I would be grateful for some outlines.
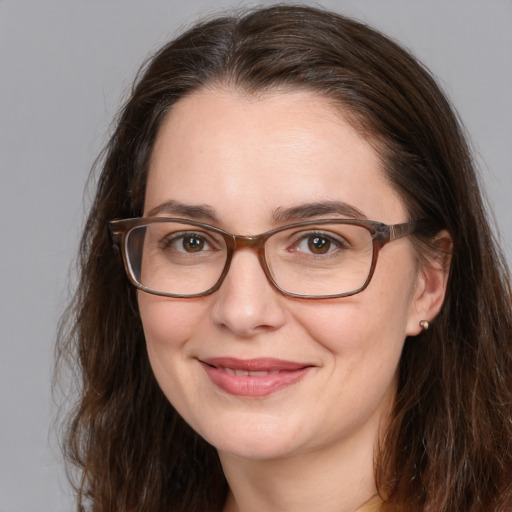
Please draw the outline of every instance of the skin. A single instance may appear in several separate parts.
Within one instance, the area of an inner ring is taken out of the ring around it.
[[[397,368],[405,338],[420,333],[419,320],[434,318],[442,302],[446,278],[433,264],[420,267],[410,239],[404,237],[382,248],[373,280],[365,291],[351,297],[326,301],[297,300],[281,295],[267,280],[253,250],[245,248],[236,253],[223,286],[212,295],[196,299],[171,299],[139,292],[139,305],[152,368],[164,393],[188,423],[218,450],[231,489],[225,511],[353,511],[377,492],[373,474],[374,451],[395,397]],[[171,199],[189,205],[207,205],[216,218],[198,218],[235,234],[259,234],[280,225],[271,216],[281,209],[313,202],[342,201],[358,209],[369,219],[391,224],[409,221],[403,201],[386,180],[377,154],[328,101],[311,92],[279,91],[254,98],[223,88],[199,90],[178,102],[161,127],[153,151],[146,190],[145,215]],[[233,396],[212,384],[199,360],[227,356],[242,359],[268,357],[310,364],[311,368],[299,382],[261,398]],[[178,211],[171,216],[187,217]],[[341,216],[334,213],[320,218]]]

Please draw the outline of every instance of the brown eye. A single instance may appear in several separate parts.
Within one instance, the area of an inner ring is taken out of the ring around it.
[[[201,253],[207,251],[212,251],[215,247],[211,241],[205,236],[191,232],[177,232],[172,234],[171,234],[162,241],[161,246],[162,250],[166,251],[170,250],[170,251],[184,255],[188,254]]]
[[[331,246],[331,241],[324,237],[315,235],[309,237],[307,242],[308,248],[312,253],[317,254],[324,254],[328,253]]]
[[[332,232],[318,232],[314,231],[310,232],[294,234],[296,239],[292,244],[287,247],[287,251],[300,254],[304,257],[308,256],[332,256],[337,253],[340,254],[344,249],[348,248],[347,244],[340,234]]]
[[[204,249],[205,243],[204,239],[196,236],[187,236],[189,237],[184,237],[182,243],[184,252],[198,252]]]

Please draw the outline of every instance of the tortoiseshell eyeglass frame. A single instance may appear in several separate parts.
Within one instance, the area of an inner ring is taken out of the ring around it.
[[[157,217],[141,217],[127,219],[113,220],[108,223],[114,246],[121,251],[124,267],[129,280],[136,288],[148,293],[161,296],[186,299],[206,296],[213,293],[219,289],[227,274],[235,251],[242,248],[250,248],[257,252],[260,264],[269,282],[283,295],[299,299],[320,300],[340,298],[358,294],[367,288],[373,276],[376,266],[379,252],[386,244],[414,233],[428,222],[424,219],[391,225],[375,221],[363,219],[319,219],[300,222],[285,225],[258,235],[250,236],[235,235],[208,224],[183,218]],[[265,254],[265,243],[272,235],[288,229],[312,226],[320,226],[326,224],[341,224],[359,226],[365,228],[371,235],[373,248],[372,253],[372,260],[366,281],[357,289],[338,294],[322,295],[307,295],[291,293],[281,288],[275,281],[267,264]],[[135,228],[156,223],[166,222],[185,224],[214,232],[222,236],[225,241],[227,253],[224,267],[217,282],[211,287],[203,292],[188,295],[163,292],[151,289],[138,282],[134,275],[128,260],[127,235]]]

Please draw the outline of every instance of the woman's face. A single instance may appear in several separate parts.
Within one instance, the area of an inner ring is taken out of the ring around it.
[[[184,419],[202,436],[223,453],[249,458],[277,458],[324,449],[364,450],[371,455],[380,425],[388,414],[395,395],[397,367],[406,335],[418,333],[421,314],[417,306],[423,287],[410,239],[402,238],[382,248],[373,279],[367,289],[357,295],[331,300],[297,300],[281,295],[268,281],[253,250],[245,248],[235,254],[228,274],[220,289],[211,295],[194,299],[172,299],[139,292],[138,299],[151,365],[162,390]],[[159,131],[150,165],[144,214],[189,218],[204,221],[236,234],[249,235],[259,234],[284,224],[311,218],[341,218],[340,209],[324,216],[300,207],[314,203],[338,203],[358,210],[368,219],[394,224],[409,221],[402,199],[386,181],[376,152],[325,99],[308,92],[278,92],[255,98],[219,89],[198,91],[177,102]],[[292,210],[301,212],[299,220],[289,215]]]

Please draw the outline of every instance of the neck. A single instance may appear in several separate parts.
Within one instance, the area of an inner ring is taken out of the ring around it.
[[[374,461],[373,444],[361,449],[357,442],[342,446],[330,446],[328,450],[314,451],[272,460],[248,460],[224,453],[219,454],[230,489],[224,512],[259,512],[263,510],[270,512],[353,512],[377,493],[374,477]]]

